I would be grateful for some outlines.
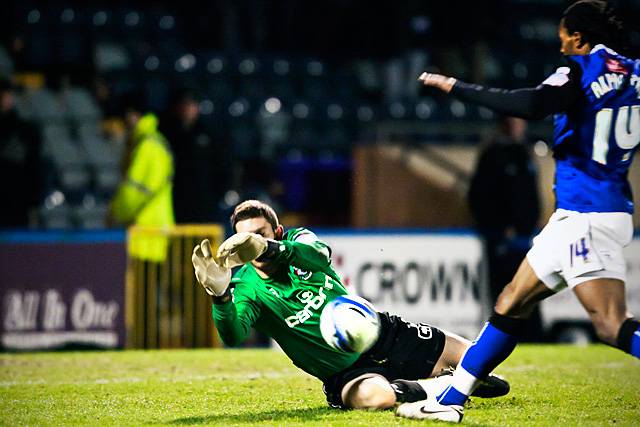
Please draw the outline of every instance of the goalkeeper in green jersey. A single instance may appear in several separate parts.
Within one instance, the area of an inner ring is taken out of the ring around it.
[[[429,325],[410,323],[389,313],[380,313],[380,336],[372,348],[364,353],[347,353],[332,348],[323,340],[319,326],[320,314],[326,303],[347,292],[331,263],[331,249],[308,229],[298,228],[285,232],[272,207],[258,201],[248,200],[237,206],[231,217],[231,225],[236,233],[220,245],[216,255],[212,253],[208,239],[195,247],[192,259],[197,279],[213,298],[213,319],[223,342],[234,347],[247,337],[252,327],[274,339],[296,366],[321,380],[329,403],[333,407],[346,408],[381,409],[391,408],[397,403],[411,402],[426,399],[427,395],[444,390],[451,376],[444,375],[428,380],[458,363],[470,343],[462,338]],[[507,382],[490,374],[477,389],[475,395],[483,397],[494,397],[506,394],[510,390]],[[231,278],[231,268],[243,265],[240,269]]]

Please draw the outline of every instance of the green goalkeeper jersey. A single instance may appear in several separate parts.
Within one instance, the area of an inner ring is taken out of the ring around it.
[[[281,243],[280,252],[273,261],[282,265],[278,273],[268,278],[262,278],[251,264],[244,265],[232,278],[233,294],[232,301],[213,305],[213,318],[221,339],[228,345],[237,345],[247,337],[252,327],[274,339],[281,347],[294,364],[306,372],[322,380],[346,368],[355,362],[361,354],[344,352],[331,348],[323,339],[320,331],[319,322],[322,309],[328,302],[347,292],[331,264],[329,247],[306,228],[298,228],[286,232]]]

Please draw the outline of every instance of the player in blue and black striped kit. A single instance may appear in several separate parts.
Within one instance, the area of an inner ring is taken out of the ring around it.
[[[556,210],[543,230],[533,241],[533,245],[513,278],[497,299],[494,313],[458,365],[450,386],[435,399],[400,405],[397,414],[412,418],[429,418],[455,422],[462,421],[463,406],[481,378],[490,372],[512,352],[522,331],[523,323],[537,302],[567,287],[572,289],[589,314],[601,341],[640,358],[640,322],[627,312],[625,300],[625,263],[622,250],[632,240],[633,230],[632,218],[633,204],[627,173],[640,139],[640,60],[628,59],[612,49],[623,47],[624,32],[620,23],[605,1],[583,0],[575,3],[566,10],[559,24],[560,49],[567,62],[536,88],[513,90],[492,89],[465,83],[446,76],[424,73],[419,77],[423,84],[438,88],[463,100],[485,106],[503,114],[533,119],[555,114],[554,156],[556,161]]]

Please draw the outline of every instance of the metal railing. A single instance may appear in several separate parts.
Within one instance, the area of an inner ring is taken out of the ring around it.
[[[170,348],[221,347],[222,345],[213,324],[211,313],[211,299],[197,283],[193,271],[191,259],[193,247],[205,238],[210,239],[214,252],[224,237],[224,230],[222,226],[215,224],[205,225],[180,225],[169,228],[160,228],[133,226],[128,229],[127,240],[148,237],[160,237],[166,239],[166,256],[164,262],[153,262],[134,257],[128,254],[126,279],[125,302],[126,309],[125,318],[128,348]]]

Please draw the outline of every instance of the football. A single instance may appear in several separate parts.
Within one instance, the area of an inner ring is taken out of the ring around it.
[[[365,352],[373,346],[379,336],[380,324],[379,316],[372,304],[360,297],[353,295],[343,295],[328,303],[322,311],[320,319],[320,327],[323,338],[333,348],[346,352]]]

